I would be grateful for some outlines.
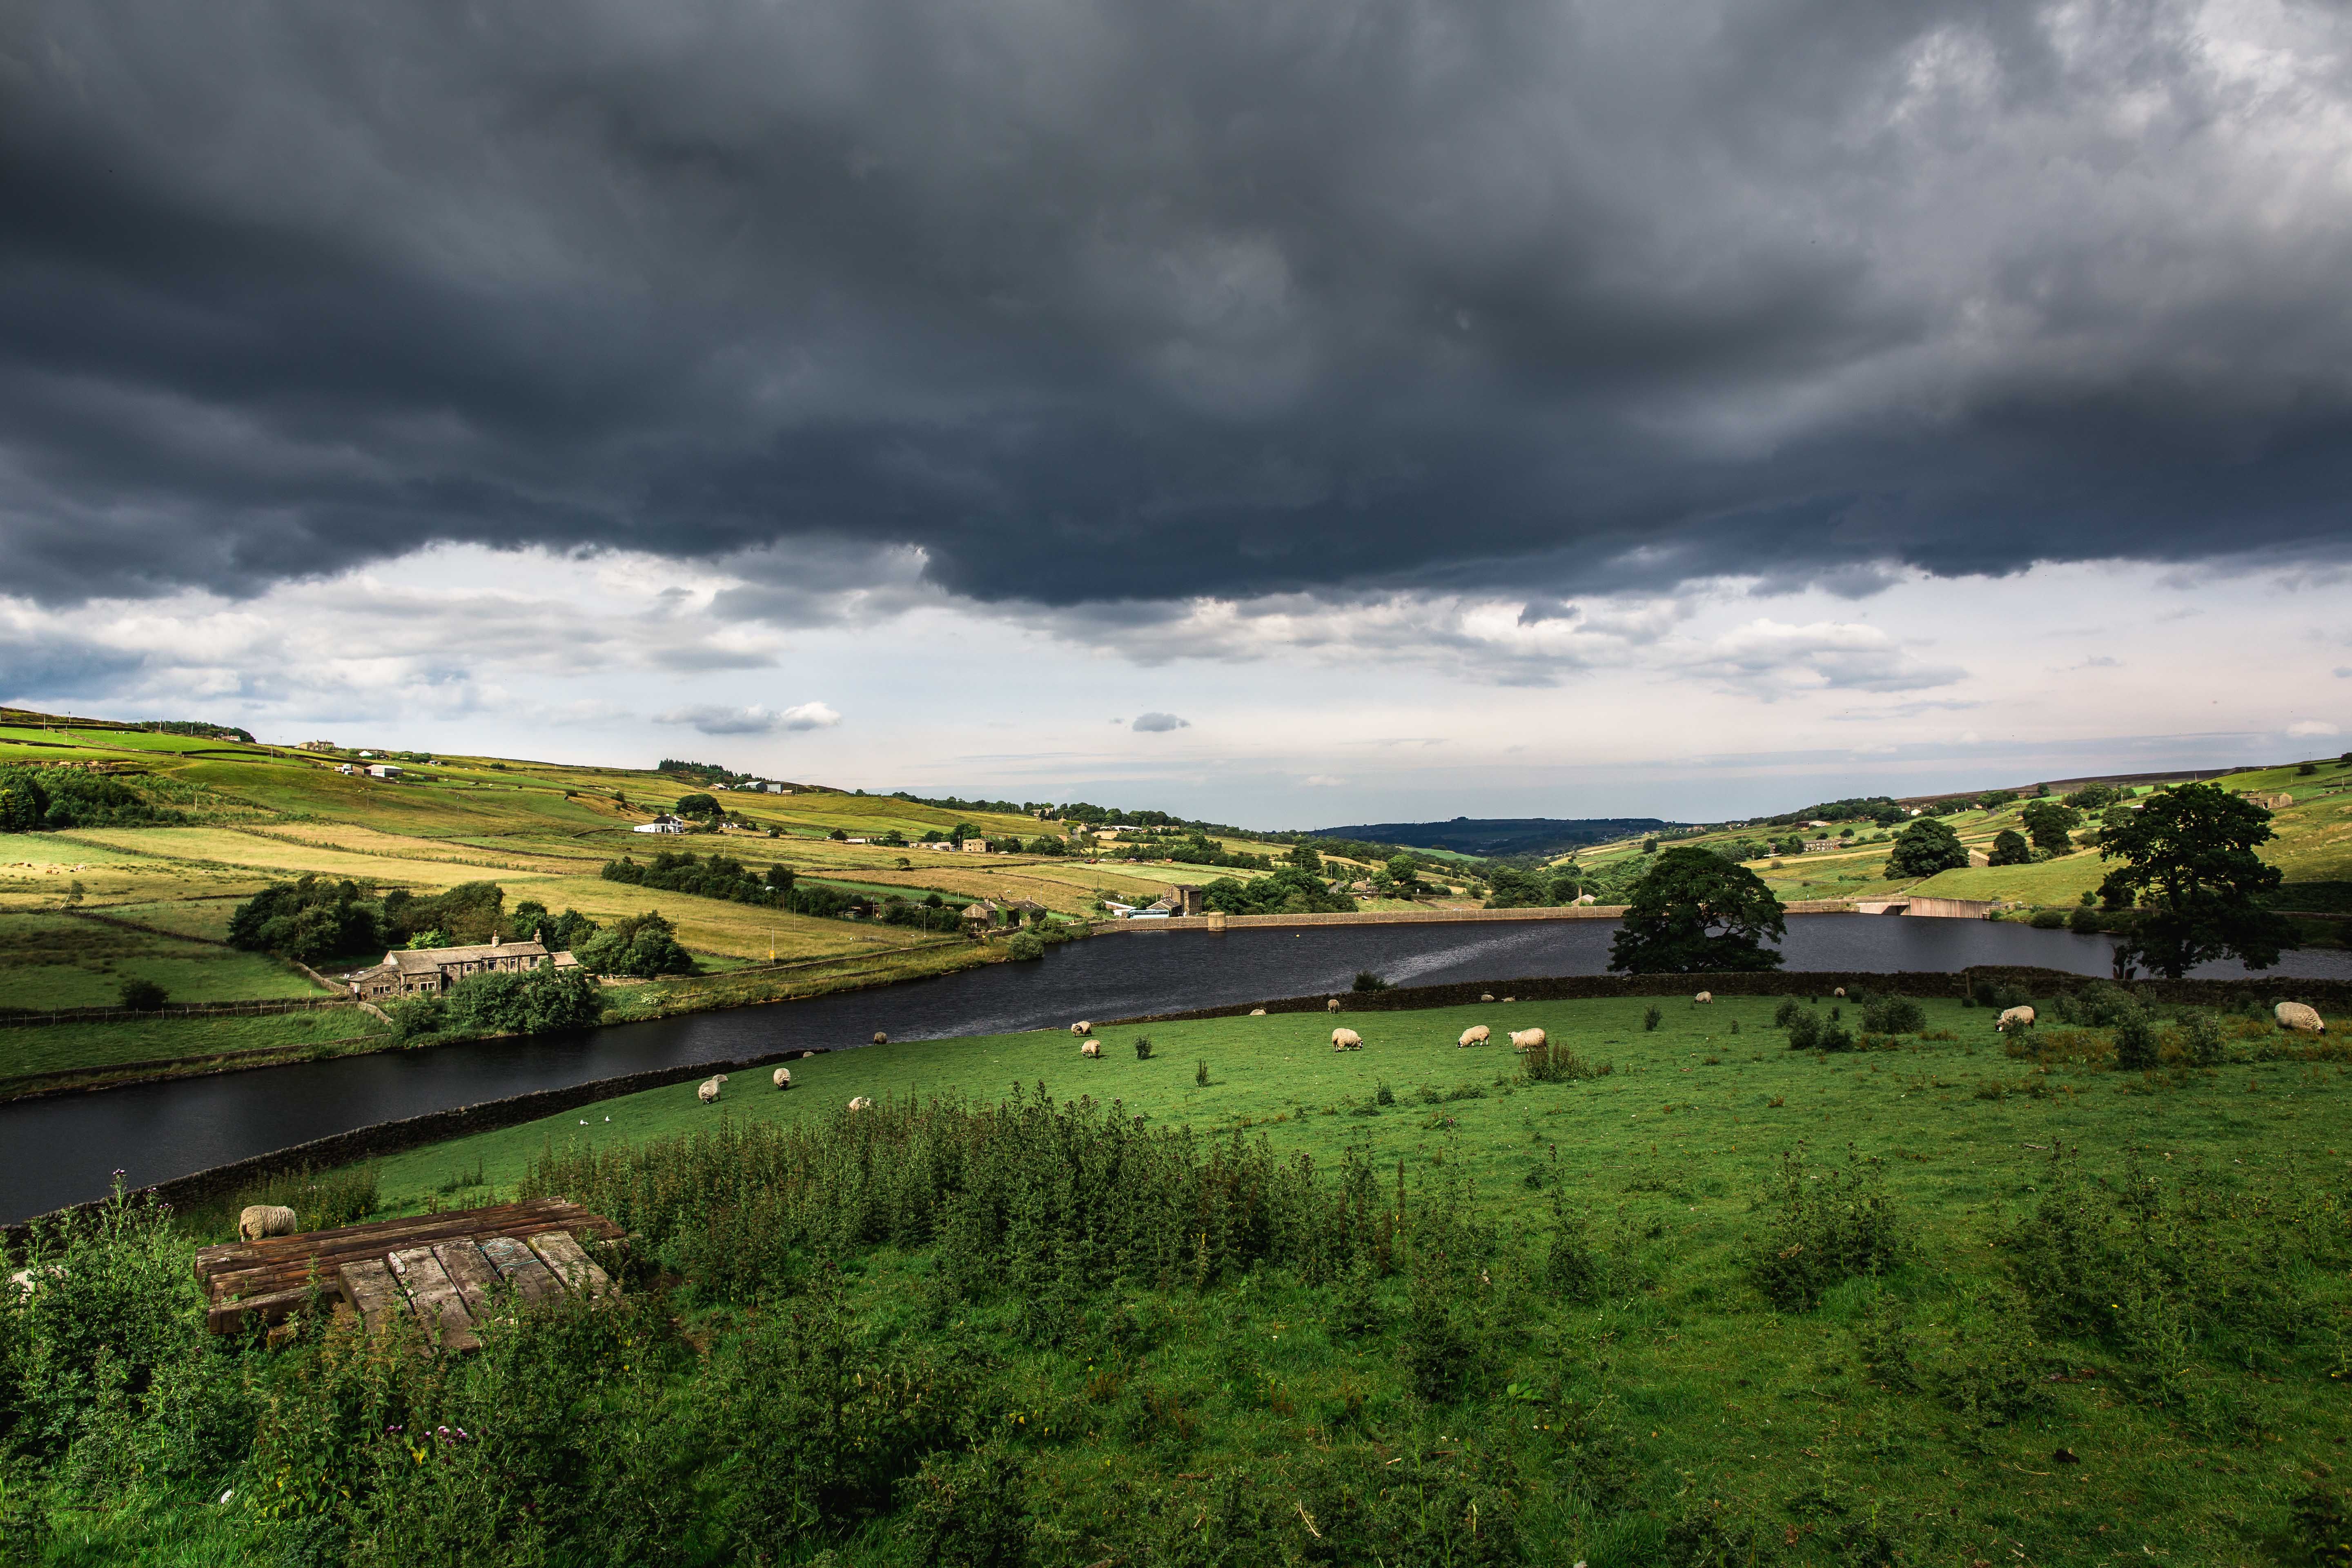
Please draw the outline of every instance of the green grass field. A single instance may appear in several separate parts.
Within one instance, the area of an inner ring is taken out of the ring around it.
[[[2288,1563],[2329,1539],[2352,1376],[2352,1082],[2340,1045],[2290,1041],[2253,1018],[2222,1019],[2221,1065],[2114,1070],[2111,1030],[2046,1024],[2030,1042],[2000,1039],[1989,1011],[1939,1001],[1891,1048],[1832,1055],[1789,1050],[1767,1001],[1665,998],[1343,1015],[1366,1047],[1335,1055],[1324,1015],[1218,1019],[1104,1031],[1097,1062],[1066,1031],[892,1045],[800,1060],[789,1093],[744,1074],[709,1108],[685,1084],[380,1163],[378,1211],[472,1205],[554,1184],[639,1232],[631,1294],[602,1318],[559,1321],[440,1371],[330,1335],[208,1363],[248,1387],[206,1427],[153,1426],[140,1479],[79,1511],[98,1461],[41,1470],[39,1562],[226,1563],[278,1556],[331,1520],[364,1561],[451,1557],[541,1528],[570,1545],[553,1559],[654,1563],[1514,1564]],[[1469,1022],[1543,1026],[1601,1075],[1531,1083],[1507,1046],[1455,1047]],[[207,1460],[181,1436],[273,1413]],[[436,1422],[472,1436],[433,1443],[396,1449],[390,1439]],[[184,1260],[166,1247],[152,1267],[184,1289]],[[259,1508],[216,1507],[218,1493],[258,1488]],[[287,1518],[273,1477],[305,1500]]]
[[[337,1042],[386,1037],[382,1022],[354,1008],[334,1008],[253,1016],[141,1019],[125,1023],[58,1025],[0,1029],[0,1080],[110,1068],[122,1063],[202,1058],[234,1052],[304,1048]]]
[[[239,952],[212,943],[132,929],[71,914],[0,913],[0,1007],[26,1008],[116,1005],[124,982],[142,978],[162,985],[176,1002],[226,1002],[320,995],[318,988],[289,965],[263,954]]]

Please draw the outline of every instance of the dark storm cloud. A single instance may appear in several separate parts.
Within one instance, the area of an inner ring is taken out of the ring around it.
[[[1591,593],[1735,571],[1864,595],[1890,563],[1997,574],[2042,559],[2333,553],[2352,467],[2352,330],[2339,306],[2352,235],[2337,179],[2347,25],[2334,9],[2229,14],[2142,4],[1406,5],[1403,0],[925,6],[900,0],[484,7],[66,5],[11,8],[0,47],[0,585],[52,601],[197,584],[236,593],[445,540],[725,556],[781,542],[819,563],[814,587],[780,566],[720,613],[839,617],[866,561],[875,590],[911,603],[910,571],[956,594],[1043,600],[1380,587]]]

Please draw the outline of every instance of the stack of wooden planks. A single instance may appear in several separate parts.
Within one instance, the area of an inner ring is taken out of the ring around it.
[[[198,1249],[194,1267],[209,1295],[208,1325],[214,1333],[233,1333],[250,1321],[278,1323],[318,1293],[357,1310],[371,1331],[383,1331],[413,1318],[446,1350],[478,1348],[477,1326],[506,1291],[526,1305],[554,1301],[572,1294],[601,1295],[612,1283],[581,1247],[582,1239],[618,1239],[619,1226],[564,1199],[543,1199],[412,1217]]]

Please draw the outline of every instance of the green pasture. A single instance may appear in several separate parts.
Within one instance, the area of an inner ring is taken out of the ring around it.
[[[59,913],[0,913],[0,1008],[58,1008],[116,1005],[124,982],[142,978],[163,985],[173,1002],[224,1002],[318,995],[318,988],[289,965],[262,954],[241,952],[203,942],[125,928],[86,917]]]
[[[315,1047],[349,1040],[380,1041],[386,1029],[381,1021],[355,1008],[332,1008],[253,1016],[157,1017],[121,1022],[0,1028],[0,1079],[100,1068],[123,1063],[175,1060],[237,1052]]]

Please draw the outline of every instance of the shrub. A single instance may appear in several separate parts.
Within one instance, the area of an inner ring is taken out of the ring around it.
[[[1825,1052],[1837,1053],[1850,1052],[1855,1048],[1854,1038],[1843,1024],[1834,1021],[1835,1014],[1833,1010],[1832,1021],[1822,1027],[1816,1047]]]
[[[1821,1039],[1822,1024],[1819,1015],[1809,1009],[1794,1008],[1792,1003],[1784,1007],[1791,1014],[1784,1026],[1788,1031],[1789,1046],[1791,1050],[1805,1050],[1816,1048]]]
[[[1150,1059],[1153,1050],[1152,1043],[1148,1036],[1138,1036],[1134,1042],[1135,1054],[1139,1060]]]
[[[693,973],[694,961],[675,937],[675,928],[657,910],[620,919],[575,952],[579,963],[592,973],[648,978]]]
[[[1023,1506],[1027,1479],[1023,1466],[1001,1448],[991,1447],[960,1456],[935,1454],[926,1458],[918,1473],[900,1484],[908,1505],[900,1529],[924,1562],[946,1568],[1018,1568],[1031,1560],[1033,1524]]]
[[[2068,917],[2067,911],[2056,909],[2043,909],[2036,910],[2031,918],[2030,924],[2034,930],[2056,930],[2065,928]]]
[[[1197,1062],[1195,1080],[1197,1087],[1208,1087],[1212,1081],[1208,1062],[1203,1058]]]
[[[1660,1026],[1663,1015],[1658,1007],[1652,1005],[1645,1009],[1643,1021],[1643,1026],[1645,1032],[1654,1031]]]
[[[121,987],[120,1005],[126,1009],[144,1012],[159,1010],[166,1005],[168,994],[163,987],[152,980],[142,978],[132,978],[124,981]]]
[[[1786,1029],[1790,1027],[1803,1010],[1794,997],[1783,999],[1775,1011],[1772,1019],[1772,1026]]]
[[[1850,1278],[1883,1271],[1899,1263],[1908,1249],[1901,1221],[1884,1188],[1878,1163],[1850,1154],[1845,1167],[1823,1171],[1808,1167],[1804,1143],[1782,1158],[1779,1180],[1760,1201],[1769,1216],[1764,1235],[1750,1247],[1748,1272],[1761,1292],[1781,1310],[1810,1311],[1826,1290]]]
[[[1864,1007],[1864,1028],[1874,1034],[1916,1034],[1926,1027],[1925,1010],[1918,1002],[1911,998],[1888,996],[1869,1001]]]
[[[1610,1076],[1613,1071],[1613,1063],[1588,1064],[1567,1044],[1547,1040],[1545,1045],[1524,1054],[1520,1058],[1523,1079],[1529,1083],[1550,1083]]]
[[[1392,988],[1392,984],[1372,971],[1359,971],[1354,978],[1351,988],[1355,993],[1365,993],[1385,991]]]
[[[2222,1064],[2226,1058],[2223,1036],[2218,1020],[2210,1014],[2199,1013],[2183,1019],[2184,1050],[2190,1064],[2199,1068],[2214,1068]]]
[[[446,1007],[439,994],[424,994],[404,997],[394,1002],[386,1010],[396,1040],[407,1042],[440,1033],[446,1025]]]
[[[2077,934],[2095,934],[2106,929],[2107,921],[2102,912],[2093,905],[2084,903],[2069,912],[2065,920],[2066,929]]]
[[[603,990],[583,970],[542,968],[522,972],[487,972],[466,977],[444,994],[442,1028],[473,1036],[540,1033],[591,1027],[600,1020],[605,1005]]]
[[[1024,930],[1013,936],[1007,945],[1008,957],[1017,962],[1043,959],[1045,944],[1034,933]]]
[[[2157,1067],[2158,1058],[2158,1038],[2155,1026],[2145,1015],[2136,1013],[2118,1021],[2115,1028],[2116,1065],[2122,1070],[2145,1071]]]

